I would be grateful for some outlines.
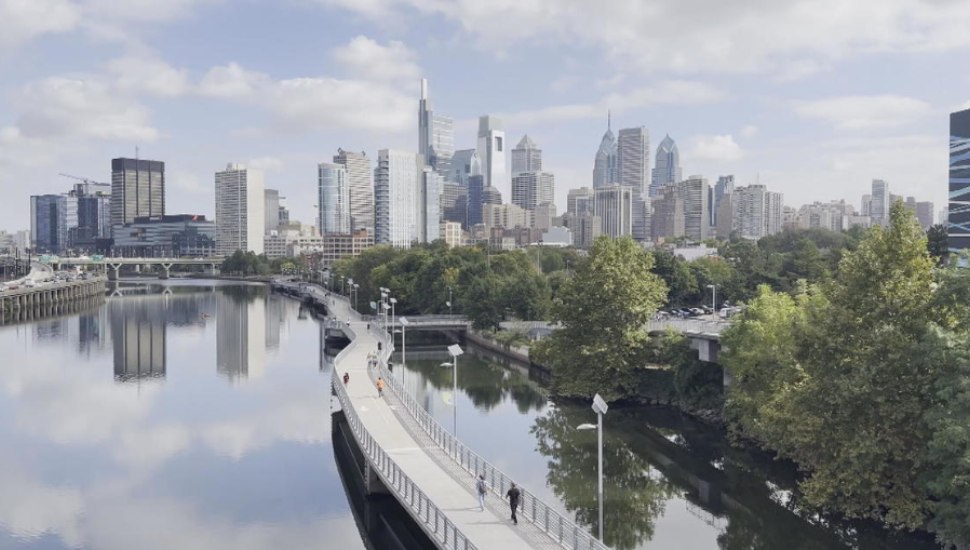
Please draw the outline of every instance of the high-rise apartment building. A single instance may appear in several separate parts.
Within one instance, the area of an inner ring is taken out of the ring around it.
[[[732,228],[741,238],[752,239],[759,239],[765,236],[780,232],[783,227],[784,217],[783,194],[769,191],[764,185],[750,185],[736,188],[732,198],[733,208],[733,221]]]
[[[280,225],[280,217],[279,213],[280,207],[280,198],[278,190],[272,189],[264,189],[264,196],[265,225],[264,230],[267,234],[273,231],[277,231]]]
[[[441,220],[446,221],[457,222],[462,227],[467,226],[467,213],[468,189],[453,181],[441,180],[440,206]]]
[[[117,158],[112,160],[111,201],[111,225],[116,226],[134,222],[135,217],[153,217],[165,215],[165,162],[141,159]]]
[[[684,200],[676,185],[668,184],[661,189],[660,194],[652,199],[652,208],[651,227],[652,238],[656,240],[663,239],[670,239],[685,236],[685,225]]]
[[[596,189],[612,185],[618,183],[617,162],[617,143],[611,128],[611,124],[608,117],[608,127],[601,140],[601,142],[594,159],[593,178],[593,188]]]
[[[346,233],[351,234],[350,192],[348,175],[344,165],[333,163],[319,163],[318,168],[318,200],[319,212],[317,225],[321,234]]]
[[[639,241],[649,240],[650,234],[650,204],[646,199],[649,189],[649,135],[646,128],[642,126],[638,127],[620,129],[617,135],[617,181],[622,185],[630,187],[634,190],[633,221],[633,237]]]
[[[924,231],[927,230],[934,225],[934,203],[927,201],[918,201],[915,205],[915,212],[917,219]]]
[[[374,220],[374,209],[375,205],[373,177],[370,160],[364,152],[357,153],[338,149],[338,154],[333,157],[334,164],[342,165],[346,169],[349,192],[349,206],[351,231],[355,232],[366,229],[373,237],[375,231]]]
[[[601,234],[614,238],[632,235],[632,220],[633,190],[629,187],[616,184],[595,189],[595,215],[601,218]]]
[[[420,190],[419,204],[421,211],[420,215],[421,225],[420,235],[418,241],[424,243],[430,243],[440,238],[442,216],[441,211],[441,198],[443,187],[445,181],[443,176],[429,167],[424,167],[422,183]]]
[[[464,149],[455,152],[452,158],[450,169],[450,175],[448,179],[457,183],[462,186],[469,187],[469,178],[482,175],[482,168],[480,158],[476,149]]]
[[[383,149],[378,152],[378,159],[374,174],[375,204],[375,243],[410,249],[412,242],[420,241],[423,231],[422,219],[421,190],[423,185],[424,161],[422,155],[398,150]]]
[[[735,180],[733,175],[727,175],[725,176],[720,176],[713,190],[711,204],[712,218],[711,223],[714,227],[718,225],[718,213],[719,207],[724,198],[734,192]]]
[[[450,174],[450,162],[454,153],[454,139],[453,122],[451,118],[435,114],[430,104],[427,79],[422,78],[420,84],[421,93],[418,112],[419,128],[418,152],[424,156],[426,165],[443,175]]]
[[[479,120],[478,143],[478,151],[485,187],[491,186],[502,192],[508,192],[508,177],[506,173],[506,151],[505,136],[501,120],[492,116],[481,116]]]
[[[229,163],[225,170],[215,173],[215,202],[216,248],[218,255],[229,256],[237,250],[250,251],[260,255],[263,251],[265,228],[265,198],[263,174],[257,170],[249,169],[242,165]]]
[[[880,225],[884,226],[888,225],[890,209],[892,202],[892,198],[889,190],[888,183],[880,179],[872,179],[872,189],[871,198],[869,206],[869,215],[872,220],[873,225]]]
[[[665,185],[682,181],[679,157],[679,151],[675,142],[667,134],[658,147],[656,153],[656,158],[650,186],[650,196],[657,196]]]
[[[540,172],[542,169],[542,151],[527,134],[525,135],[511,153],[511,170],[513,178],[518,174],[526,172]]]
[[[541,204],[554,202],[554,175],[547,172],[520,172],[512,177],[512,193],[511,202],[524,209],[533,210]]]
[[[952,113],[950,117],[948,211],[948,217],[946,221],[948,229],[948,248],[954,252],[970,249],[970,109]]]
[[[690,240],[701,241],[707,238],[707,233],[710,222],[710,217],[708,208],[709,192],[709,186],[706,179],[698,175],[694,175],[676,184],[677,191],[683,200],[684,208],[684,228],[685,234]]]

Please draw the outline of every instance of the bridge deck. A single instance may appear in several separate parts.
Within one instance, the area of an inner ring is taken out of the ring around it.
[[[337,298],[327,306],[338,320],[349,320],[356,337],[349,350],[339,358],[336,368],[341,377],[345,371],[350,374],[350,382],[347,389],[352,405],[366,429],[412,481],[416,484],[474,546],[481,550],[495,549],[508,550],[557,546],[524,520],[517,526],[510,523],[507,504],[497,502],[494,495],[487,496],[489,503],[484,512],[480,511],[477,498],[474,493],[474,479],[467,475],[464,479],[439,464],[432,456],[433,450],[415,439],[396,416],[390,392],[385,389],[385,398],[379,398],[368,373],[367,354],[377,351],[378,339],[376,335],[366,330],[366,324],[343,299]],[[313,288],[314,295],[322,300],[322,292]]]

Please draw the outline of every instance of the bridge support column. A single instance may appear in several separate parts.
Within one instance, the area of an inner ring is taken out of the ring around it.
[[[119,276],[120,269],[123,265],[119,263],[117,264],[109,264],[110,270],[107,275],[109,280],[118,280]]]
[[[718,341],[701,338],[692,337],[690,340],[690,348],[698,350],[698,358],[704,362],[717,362],[720,345]]]
[[[381,494],[391,494],[371,464],[368,459],[365,466],[364,480],[366,492],[368,495]]]
[[[164,271],[161,277],[163,279],[169,279],[170,277],[170,270],[172,266],[171,262],[168,264],[160,264]]]

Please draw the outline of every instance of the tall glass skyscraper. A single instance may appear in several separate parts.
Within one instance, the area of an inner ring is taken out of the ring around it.
[[[334,156],[334,163],[345,167],[347,173],[349,192],[349,206],[351,231],[367,230],[370,235],[374,236],[374,198],[373,175],[369,159],[364,152],[357,153],[338,149],[338,154]]]
[[[478,154],[481,164],[485,187],[492,186],[504,193],[509,191],[505,160],[506,154],[505,134],[500,119],[490,116],[481,116],[479,120],[478,145]]]
[[[593,188],[595,189],[608,186],[618,182],[617,164],[617,144],[608,118],[608,129],[604,134],[594,160],[593,179]]]
[[[318,167],[318,200],[319,210],[318,227],[321,234],[349,234],[351,230],[350,195],[347,171],[342,164],[320,163]]]
[[[140,159],[117,158],[112,160],[111,201],[110,203],[112,227],[134,222],[135,217],[153,217],[165,215],[165,162]]]
[[[664,139],[657,148],[655,166],[652,172],[652,178],[650,186],[650,197],[659,196],[663,187],[668,184],[676,183],[682,180],[682,176],[679,158],[679,151],[673,139],[667,134]]]
[[[953,252],[970,249],[970,109],[950,114],[949,190],[948,215],[947,223],[948,227],[948,247]]]
[[[412,242],[420,242],[424,231],[422,216],[423,206],[420,200],[422,196],[424,166],[422,154],[385,149],[378,151],[378,159],[374,177],[376,242],[402,248],[410,248]]]
[[[454,152],[454,142],[453,119],[434,114],[428,95],[428,84],[427,79],[422,78],[420,84],[421,93],[418,112],[419,126],[419,153],[424,155],[426,164],[434,170],[441,174],[448,174],[450,162]]]

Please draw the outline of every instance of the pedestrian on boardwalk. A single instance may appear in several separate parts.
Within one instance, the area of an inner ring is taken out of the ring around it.
[[[379,397],[382,397],[382,394],[384,386],[384,381],[382,377],[379,377],[376,383],[376,385],[378,392]]]
[[[519,489],[513,481],[509,490],[506,495],[509,500],[511,511],[511,518],[513,522],[517,525],[516,511],[519,504],[521,493]]]
[[[480,474],[476,483],[476,491],[479,499],[480,507],[480,511],[485,511],[485,499],[487,492],[487,487],[485,482],[485,478],[484,474]]]
[[[349,378],[349,373],[345,372],[343,376],[343,382],[345,386],[348,385],[350,377]]]

